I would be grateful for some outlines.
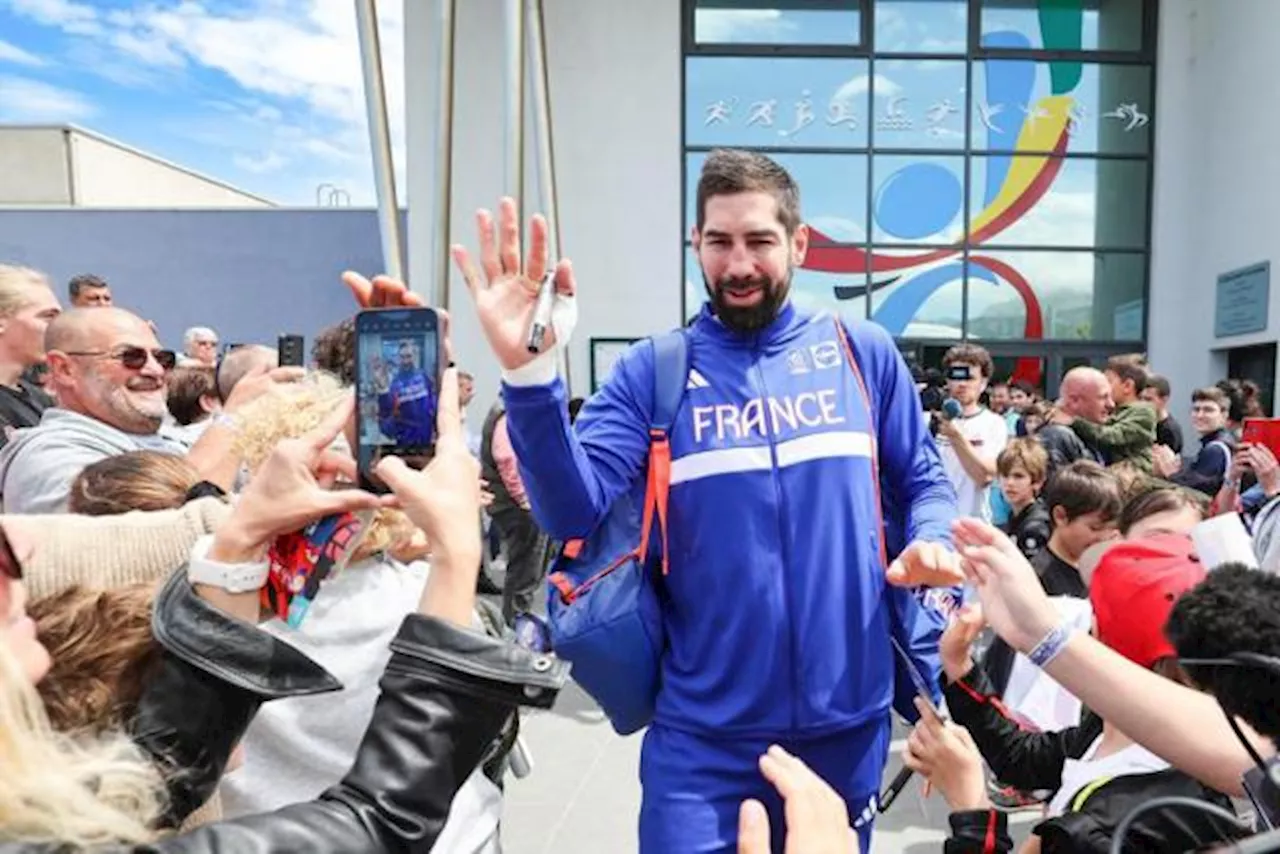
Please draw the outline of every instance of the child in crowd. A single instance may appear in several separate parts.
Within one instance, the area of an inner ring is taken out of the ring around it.
[[[1051,518],[1053,527],[1048,544],[1035,559],[1031,560],[1048,595],[1087,598],[1088,590],[1078,570],[1079,559],[1085,550],[1097,543],[1115,536],[1122,503],[1119,485],[1113,474],[1092,461],[1076,461],[1060,469],[1048,483],[1043,499]]]
[[[1000,454],[997,461],[1000,491],[1010,506],[1011,516],[1002,528],[1028,560],[1032,560],[1047,546],[1051,533],[1051,519],[1048,509],[1040,498],[1040,492],[1044,486],[1048,463],[1047,453],[1036,440],[1027,438],[1013,439]]]

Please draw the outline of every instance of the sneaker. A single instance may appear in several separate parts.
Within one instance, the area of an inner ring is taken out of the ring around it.
[[[989,798],[994,806],[1002,810],[1009,811],[1034,808],[1042,805],[1046,800],[1038,796],[1038,793],[1027,793],[995,780],[989,780],[987,785]]]

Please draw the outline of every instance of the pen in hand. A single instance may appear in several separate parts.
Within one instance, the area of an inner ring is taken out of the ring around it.
[[[545,276],[540,286],[529,332],[527,346],[528,352],[536,354],[542,352],[545,342],[546,333],[551,324],[552,312],[554,306],[555,290],[554,277],[556,268],[552,266]]]

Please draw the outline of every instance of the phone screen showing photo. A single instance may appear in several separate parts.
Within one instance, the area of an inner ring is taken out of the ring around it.
[[[369,474],[384,456],[397,455],[419,465],[431,456],[435,443],[438,400],[439,344],[434,312],[426,309],[368,312],[361,315],[357,328],[358,386],[360,465],[364,473]]]

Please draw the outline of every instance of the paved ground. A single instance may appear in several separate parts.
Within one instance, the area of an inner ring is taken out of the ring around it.
[[[594,702],[572,683],[562,693],[553,710],[527,713],[522,724],[523,737],[533,757],[534,773],[523,781],[508,778],[503,833],[504,854],[636,854],[636,828],[640,799],[638,774],[641,734],[623,738],[615,734]],[[918,784],[912,783],[887,814],[878,818],[874,842],[875,851],[909,854],[934,854],[941,851],[946,834],[947,805],[939,798],[921,799]],[[1016,843],[1025,837],[1037,814],[1023,811],[1010,819]],[[885,778],[890,781],[902,767],[898,757],[906,730],[898,728]],[[504,564],[501,558],[493,563],[489,574],[498,585],[502,584]]]
[[[637,850],[635,826],[640,796],[638,769],[641,735],[624,738],[616,736],[592,701],[572,684],[562,694],[554,710],[526,715],[523,731],[534,760],[534,773],[528,779],[508,782],[503,840],[505,854],[632,854]],[[946,824],[946,806],[939,798],[923,801],[914,784],[877,823],[875,851],[933,854],[942,850]],[[1035,816],[1025,812],[1013,817],[1016,836],[1024,837]],[[901,764],[894,758],[886,772],[888,780],[898,772]]]

